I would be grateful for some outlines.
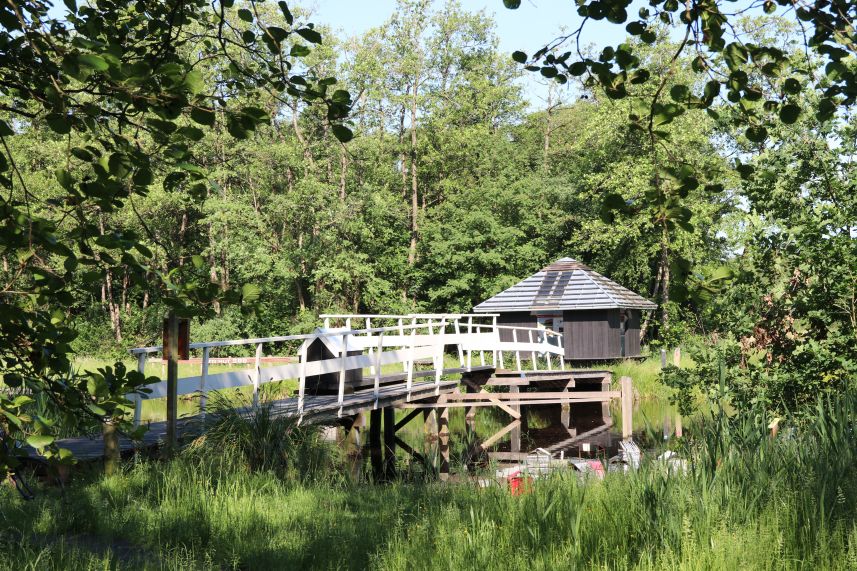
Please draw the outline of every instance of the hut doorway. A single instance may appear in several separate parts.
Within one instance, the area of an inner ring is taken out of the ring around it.
[[[537,328],[541,330],[549,330],[556,333],[563,334],[563,320],[561,312],[554,312],[556,313],[537,314]],[[548,338],[548,343],[550,343],[559,346],[559,338],[552,336]]]

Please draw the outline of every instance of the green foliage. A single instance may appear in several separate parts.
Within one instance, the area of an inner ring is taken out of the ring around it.
[[[578,1],[578,13],[585,21],[572,33],[548,44],[528,59],[520,52],[514,61],[527,64],[525,69],[564,83],[579,77],[584,89],[597,91],[608,99],[629,101],[625,126],[642,134],[651,160],[650,188],[639,204],[651,212],[653,222],[661,227],[661,274],[671,278],[670,266],[677,265],[681,274],[689,274],[697,261],[674,252],[673,241],[682,232],[694,232],[686,196],[706,178],[712,178],[708,169],[675,156],[685,148],[669,126],[687,114],[705,115],[718,122],[728,135],[723,144],[737,153],[764,153],[775,147],[781,131],[791,125],[806,129],[808,119],[823,123],[847,118],[856,100],[857,87],[854,61],[857,38],[851,22],[851,5],[846,2],[828,2],[794,9],[789,0],[768,1],[762,5],[767,16],[753,19],[729,8],[731,2],[708,0],[689,5],[669,0],[652,1],[633,15],[624,0]],[[624,26],[630,37],[616,46],[606,46],[598,53],[583,49],[588,20],[603,20]],[[602,213],[606,219],[628,211],[628,203],[620,193],[605,194]],[[670,278],[662,285],[662,323],[668,338]],[[735,172],[748,181],[754,178],[755,168],[736,159]],[[722,192],[725,187],[718,173],[703,191],[709,195]],[[681,38],[676,45],[668,45],[668,38]],[[649,56],[665,47],[659,58]],[[683,300],[685,292],[679,289],[676,297]],[[771,179],[755,182],[765,186]],[[562,51],[570,42],[574,48]]]
[[[819,395],[844,391],[857,380],[857,346],[855,292],[857,288],[857,242],[853,222],[857,213],[857,203],[849,189],[854,185],[855,169],[849,157],[854,149],[854,119],[850,114],[835,122],[818,122],[811,113],[799,120],[798,129],[781,127],[771,133],[777,144],[757,154],[751,162],[756,176],[741,185],[748,210],[740,229],[735,234],[743,250],[723,271],[710,275],[709,285],[720,279],[726,287],[713,287],[699,304],[701,318],[715,329],[713,350],[701,350],[698,360],[713,368],[718,360],[729,369],[728,384],[739,407],[762,402],[774,416],[784,411],[803,409]],[[698,377],[695,381],[705,388],[717,384],[716,376]],[[807,96],[806,106],[820,105],[819,100]]]
[[[735,125],[745,126],[747,138],[756,144],[766,141],[771,111],[776,111],[784,124],[794,123],[802,110],[798,96],[804,88],[817,91],[823,98],[814,113],[819,120],[831,119],[839,106],[849,106],[854,103],[857,78],[853,64],[857,39],[851,20],[851,7],[843,0],[792,9],[792,3],[787,0],[765,2],[764,12],[790,18],[791,28],[801,27],[805,51],[791,52],[784,48],[780,36],[760,36],[758,31],[744,25],[743,13],[729,10],[730,3],[719,0],[707,0],[690,6],[670,0],[654,1],[639,9],[636,18],[627,12],[627,0],[595,0],[578,2],[578,14],[588,20],[605,20],[616,25],[627,24],[625,29],[634,40],[604,48],[598,56],[581,53],[585,26],[536,52],[527,68],[563,82],[572,77],[585,76],[586,85],[599,87],[612,99],[623,99],[638,85],[655,85],[644,114],[630,117],[632,125],[647,132],[654,140],[669,140],[669,134],[656,128],[692,109],[710,109],[719,101],[736,110]],[[698,85],[705,81],[704,90],[685,83],[669,86],[673,79],[640,53],[644,46],[662,42],[664,27],[683,36],[668,65],[673,66],[687,52]],[[558,53],[560,47],[568,41],[575,41],[577,50]],[[809,65],[804,56],[810,51],[820,60]],[[507,8],[516,9],[521,3],[503,2]],[[672,100],[667,104],[663,99],[668,92]]]
[[[195,144],[207,134],[192,123],[245,140],[271,121],[269,113],[253,103],[262,94],[324,104],[335,137],[346,141],[352,133],[341,123],[352,101],[345,90],[327,91],[333,80],[292,68],[300,62],[285,49],[296,35],[315,44],[322,40],[311,24],[279,27],[253,3],[239,10],[243,25],[233,25],[235,11],[198,0],[190,2],[103,2],[78,6],[69,1],[61,19],[50,12],[49,2],[13,2],[0,9],[0,43],[4,50],[0,112],[0,182],[6,191],[0,199],[0,253],[4,288],[0,292],[0,368],[5,386],[13,392],[0,395],[0,473],[15,468],[16,443],[25,439],[38,448],[50,447],[49,422],[23,414],[15,394],[48,395],[63,418],[87,414],[124,421],[125,394],[144,382],[118,364],[86,377],[72,372],[68,357],[76,332],[70,317],[91,292],[93,283],[102,282],[116,341],[121,342],[120,307],[113,294],[114,277],[122,282],[123,297],[135,289],[184,314],[201,313],[211,302],[254,304],[259,295],[258,286],[219,287],[184,265],[188,253],[162,243],[135,206],[158,192],[185,206],[207,194],[214,181]],[[255,43],[250,27],[262,31],[265,49]],[[282,18],[291,19],[287,4],[281,3]]]

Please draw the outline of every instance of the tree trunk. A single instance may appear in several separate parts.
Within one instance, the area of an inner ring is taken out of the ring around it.
[[[129,283],[129,279],[127,271],[127,268],[125,268],[123,274],[122,285],[121,300],[121,304],[126,314],[130,312],[130,305],[127,294]]]
[[[187,229],[188,219],[187,211],[185,210],[182,215],[178,236],[178,253],[178,264],[181,268],[184,264],[184,246],[186,233]]]
[[[307,305],[306,294],[303,281],[306,274],[306,262],[303,256],[302,248],[303,250],[304,235],[302,231],[298,237],[298,250],[300,254],[300,261],[298,270],[298,274],[295,280],[299,306],[301,311],[306,310]]]
[[[663,331],[662,338],[669,332],[670,321],[670,317],[668,305],[670,300],[670,289],[669,246],[669,235],[665,224],[662,231],[661,256],[661,265],[663,274],[661,288],[662,293],[661,298],[662,323]]]
[[[221,264],[220,273],[221,291],[226,292],[229,288],[229,275],[228,256],[226,248],[221,248]],[[224,226],[224,238],[228,240],[229,226],[227,222]]]
[[[417,100],[419,80],[418,74],[414,80],[412,97],[411,102],[411,147],[410,151],[411,165],[411,236],[408,259],[409,266],[413,266],[416,260],[418,233],[419,199],[418,192],[417,161],[417,134],[416,130],[417,114]]]
[[[655,282],[652,287],[650,298],[656,301],[660,289],[663,276],[663,266],[659,261],[658,266],[658,271]],[[640,335],[640,341],[644,339],[650,324],[651,318],[654,312],[646,312],[646,316],[641,326]]]
[[[331,153],[327,151],[326,156],[326,182],[331,185],[333,180],[332,169],[332,162]],[[329,127],[328,123],[324,121],[322,128],[322,141],[326,142],[328,141]]]
[[[339,193],[340,201],[344,203],[346,196],[346,186],[348,162],[347,157],[347,153],[344,145],[341,145],[340,166],[340,176]]]
[[[400,111],[399,132],[399,140],[400,154],[399,159],[401,171],[402,183],[402,199],[406,198],[407,194],[407,178],[408,174],[407,159],[407,155],[405,151],[404,136],[404,125],[406,113],[406,106],[403,104]]]
[[[120,315],[118,307],[114,300],[114,296],[112,278],[112,272],[110,268],[107,268],[105,274],[105,280],[102,285],[102,303],[106,302],[111,322],[111,325],[116,342],[122,342]],[[105,233],[103,214],[99,213],[99,233],[102,237]],[[100,261],[100,256],[96,253],[96,259]]]
[[[114,300],[113,283],[112,270],[107,269],[105,279],[106,293],[111,324],[114,336],[116,342],[121,342],[122,340],[120,314],[119,307]]]
[[[303,150],[304,157],[311,170],[314,170],[314,163],[311,152],[308,146],[298,123],[298,100],[294,98],[292,108],[292,124],[295,135]]]
[[[552,126],[553,108],[553,82],[552,82],[548,89],[548,96],[546,113],[545,118],[545,126],[543,148],[543,163],[542,167],[544,172],[548,172],[550,146]]]
[[[295,283],[297,295],[299,306],[300,311],[302,312],[306,310],[306,297],[304,289],[302,282],[302,277],[299,276],[295,278]]]

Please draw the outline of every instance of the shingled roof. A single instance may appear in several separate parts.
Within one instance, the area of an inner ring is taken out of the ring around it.
[[[543,310],[576,310],[626,308],[652,310],[656,308],[656,304],[617,284],[574,259],[565,257],[558,260],[515,285],[476,306],[473,311],[484,313]]]

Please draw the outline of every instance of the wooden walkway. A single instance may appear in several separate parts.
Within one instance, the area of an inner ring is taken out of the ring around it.
[[[435,409],[437,420],[431,427],[439,443],[441,476],[449,473],[449,409],[464,407],[467,431],[475,435],[474,422],[477,407],[495,407],[506,412],[513,421],[480,444],[484,451],[512,431],[519,431],[523,421],[520,407],[542,404],[560,404],[566,417],[571,402],[606,402],[621,397],[623,405],[623,427],[630,427],[631,385],[611,392],[611,372],[604,370],[565,370],[562,334],[535,328],[499,325],[494,315],[476,316],[453,314],[418,314],[403,316],[344,316],[344,327],[330,327],[335,316],[324,316],[325,326],[307,334],[189,344],[189,349],[201,352],[200,374],[176,379],[168,397],[169,383],[162,379],[147,385],[148,393],[127,395],[135,403],[134,422],[141,422],[143,400],[194,395],[200,397],[200,412],[178,419],[175,431],[186,440],[205,431],[204,416],[208,392],[250,386],[255,407],[259,401],[261,384],[292,379],[299,381],[296,397],[268,402],[274,415],[310,424],[343,424],[348,432],[359,438],[369,416],[369,447],[373,452],[373,471],[377,468],[383,427],[383,445],[386,465],[395,465],[395,448],[410,449],[395,433],[414,418],[429,419],[428,409]],[[102,459],[105,445],[101,434],[57,441],[80,461]],[[166,421],[148,423],[142,442],[119,437],[119,452],[156,448],[167,440]],[[252,368],[212,373],[209,366],[235,348],[256,348]],[[164,352],[161,346],[134,348],[138,371],[144,374],[147,358]],[[358,318],[366,323],[365,329],[352,329],[350,321]],[[413,409],[397,422],[396,408]],[[504,353],[507,361],[516,363],[516,370],[505,370]],[[378,327],[374,325],[392,318],[396,324]],[[512,335],[512,342],[501,340],[501,331]],[[456,354],[458,363],[451,367],[445,365]],[[238,410],[243,414],[252,414],[254,406]],[[266,359],[283,361],[265,366]],[[522,362],[533,367],[523,371]]]
[[[365,411],[400,405],[407,402],[426,401],[452,392],[458,388],[458,381],[443,381],[438,385],[433,382],[413,382],[409,400],[407,386],[399,384],[380,387],[377,402],[373,390],[358,391],[344,396],[342,408],[339,404],[337,395],[324,395],[306,396],[301,422],[311,424],[333,421]],[[57,444],[62,448],[69,449],[78,460],[95,460],[103,457],[104,445],[101,435],[93,435],[59,440]],[[121,452],[126,453],[141,449],[156,448],[164,442],[166,435],[166,421],[149,423],[142,441],[135,442],[127,437],[121,436],[119,442]],[[272,411],[275,416],[299,418],[297,397],[271,401]],[[178,423],[179,434],[185,438],[197,435],[202,427],[202,418],[198,415],[181,417]],[[242,413],[252,413],[252,407],[240,409]],[[30,449],[30,456],[37,457],[36,450]]]

